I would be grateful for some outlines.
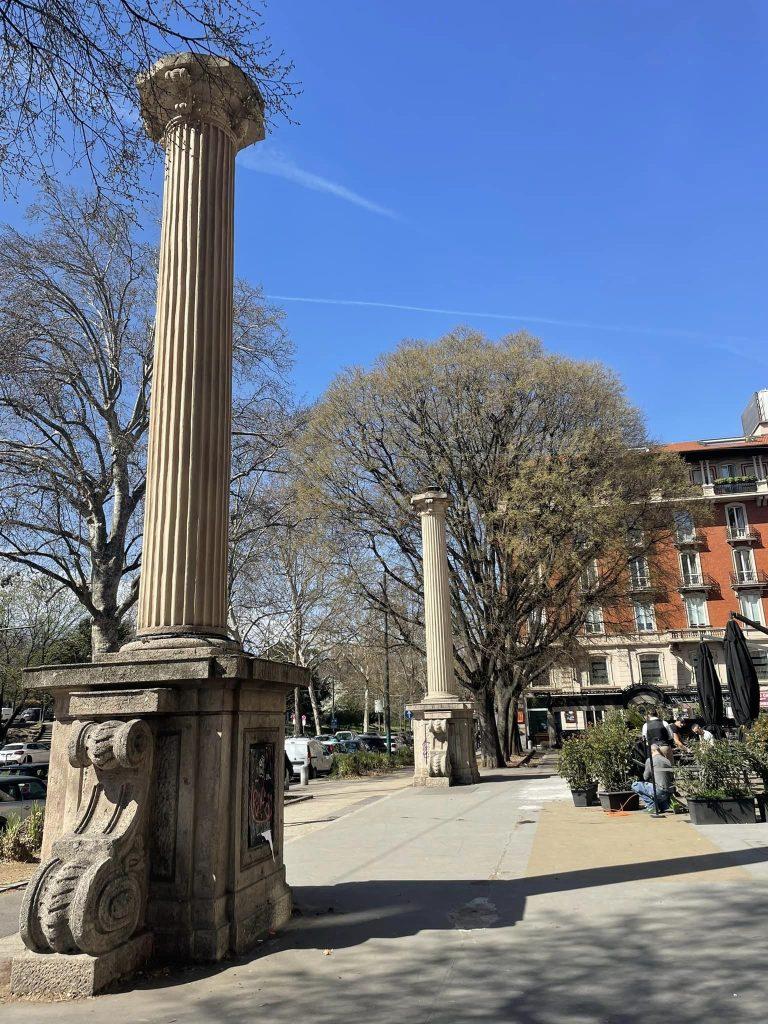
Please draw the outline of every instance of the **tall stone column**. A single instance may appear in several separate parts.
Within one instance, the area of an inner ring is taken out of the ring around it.
[[[411,497],[411,504],[420,515],[422,535],[426,649],[427,655],[427,700],[454,698],[454,668],[449,571],[447,556],[446,511],[451,502],[447,494],[436,488],[432,488]]]
[[[284,725],[287,694],[308,681],[306,669],[257,659],[226,641],[226,570],[231,418],[234,160],[237,150],[263,137],[262,101],[256,88],[239,69],[226,60],[187,53],[165,58],[138,82],[143,117],[150,135],[165,147],[165,178],[138,641],[91,664],[29,670],[24,685],[53,696],[55,716],[41,863],[29,883],[20,912],[20,933],[26,949],[12,961],[11,988],[16,994],[92,995],[152,957],[177,961],[213,961],[245,951],[291,918],[291,897],[283,863]]]
[[[227,636],[227,557],[231,424],[234,170],[236,151],[264,138],[263,103],[256,86],[229,61],[183,53],[162,60],[138,82],[142,114],[148,132],[165,150],[165,176],[158,284],[153,393],[150,420],[143,558],[138,614],[138,637],[191,635],[217,637]]]
[[[477,782],[479,778],[474,749],[473,708],[471,701],[463,700],[455,694],[454,663],[449,568],[447,556],[446,510],[450,505],[450,497],[439,488],[428,488],[412,497],[411,504],[421,517],[423,556],[425,638],[427,661],[427,693],[424,701],[411,706],[414,736],[414,750],[415,762],[414,785],[437,787]]]

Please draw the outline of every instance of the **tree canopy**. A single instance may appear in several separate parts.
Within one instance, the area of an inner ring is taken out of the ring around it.
[[[493,342],[475,330],[457,329],[434,343],[406,341],[368,370],[353,368],[336,379],[314,409],[305,442],[306,486],[310,499],[338,519],[377,560],[397,585],[418,595],[421,587],[420,523],[408,504],[411,495],[428,485],[441,485],[453,496],[448,521],[456,663],[460,682],[473,693],[482,721],[486,757],[497,762],[502,756],[497,720],[499,705],[556,660],[574,655],[591,605],[618,606],[627,598],[628,537],[642,538],[632,552],[652,559],[672,534],[671,512],[659,495],[683,497],[688,489],[679,460],[649,445],[641,415],[628,401],[619,380],[601,364],[576,361],[545,352],[540,342],[521,332]]]

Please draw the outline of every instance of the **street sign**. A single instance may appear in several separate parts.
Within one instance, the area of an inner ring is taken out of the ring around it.
[[[302,726],[305,726],[307,722],[307,716],[304,714],[302,714],[301,719]]]
[[[374,702],[374,711],[377,715],[383,713],[384,708],[383,707],[383,701],[377,698]]]
[[[336,717],[332,717],[331,720],[331,729],[335,731],[338,727],[338,720]]]
[[[405,716],[409,721],[411,720],[413,716],[413,712],[409,709],[408,708],[405,712]]]

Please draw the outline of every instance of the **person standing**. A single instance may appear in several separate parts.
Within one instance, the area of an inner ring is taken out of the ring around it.
[[[650,744],[661,742],[667,744],[673,743],[673,732],[669,724],[664,720],[659,717],[657,710],[654,708],[648,711],[646,723],[642,727],[642,737]]]

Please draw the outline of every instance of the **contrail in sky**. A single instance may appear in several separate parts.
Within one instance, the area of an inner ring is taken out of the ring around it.
[[[360,207],[372,213],[393,219],[400,219],[397,213],[365,197],[343,185],[301,168],[289,157],[277,148],[267,146],[254,151],[248,150],[238,159],[240,164],[250,170],[279,177],[314,191],[324,192],[344,201]]]
[[[435,307],[426,307],[377,301],[281,295],[266,296],[273,301],[356,307],[366,307],[462,317],[491,319],[502,321],[520,321],[526,323],[612,332],[657,335],[710,342],[713,346],[735,354],[743,354],[740,349],[731,348],[727,342],[756,343],[756,339],[731,335],[725,337],[678,329],[596,323],[519,314],[464,310]]]

